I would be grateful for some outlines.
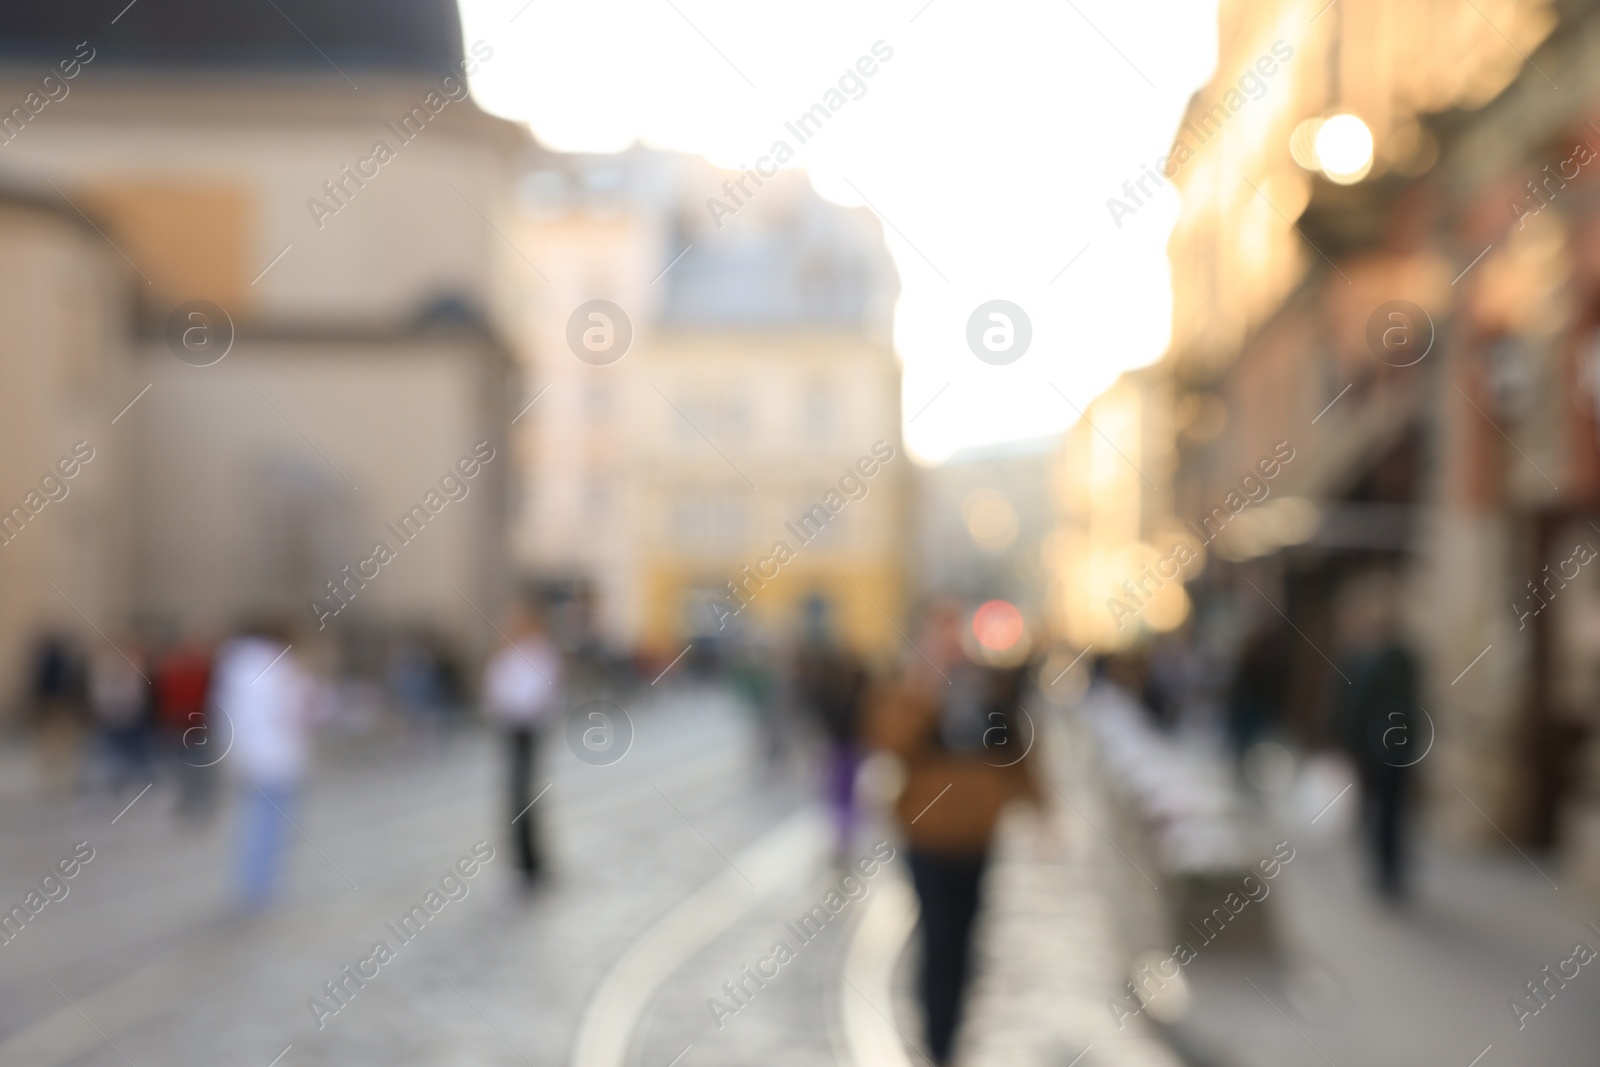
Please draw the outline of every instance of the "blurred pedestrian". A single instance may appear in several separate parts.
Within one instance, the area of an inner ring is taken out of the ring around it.
[[[1096,654],[1091,661],[1089,686],[1083,698],[1083,708],[1090,719],[1106,715],[1116,715],[1145,724],[1154,724],[1157,720],[1145,704],[1143,695],[1147,689],[1147,666],[1140,651],[1132,649]]]
[[[240,786],[236,866],[237,891],[246,910],[257,910],[269,904],[280,884],[291,820],[309,767],[312,720],[311,686],[289,646],[285,628],[265,620],[248,626],[220,649],[215,669],[214,712],[227,722],[232,741],[227,763]]]
[[[1292,635],[1287,624],[1274,616],[1260,618],[1245,642],[1235,668],[1230,687],[1228,711],[1228,735],[1235,754],[1240,757],[1255,744],[1266,739],[1280,728],[1286,717],[1291,667],[1295,650],[1290,640]]]
[[[120,648],[108,643],[91,656],[89,683],[90,708],[100,737],[107,785],[114,796],[135,784],[141,789],[154,778],[151,745],[153,701],[146,660],[139,645],[124,638]]]
[[[848,865],[858,820],[856,783],[863,757],[861,734],[862,704],[867,688],[868,677],[864,665],[854,653],[824,635],[813,635],[800,646],[795,663],[795,687],[800,708],[813,719],[824,740],[823,779],[824,798],[834,824],[836,861]]]
[[[1412,789],[1411,767],[1423,756],[1430,738],[1420,735],[1418,718],[1419,668],[1417,658],[1399,635],[1393,593],[1395,579],[1379,572],[1351,580],[1341,591],[1338,608],[1339,669],[1343,677],[1333,677],[1335,730],[1357,767],[1362,789],[1362,828],[1380,895],[1390,902],[1400,902],[1406,895],[1409,845],[1406,822]]]
[[[516,866],[527,889],[536,885],[545,871],[538,817],[533,810],[532,778],[545,728],[562,704],[562,666],[559,655],[548,639],[539,613],[533,604],[521,603],[512,608],[503,632],[509,640],[493,655],[486,668],[484,687],[485,712],[503,731],[508,758],[508,816],[511,826]]]
[[[81,742],[84,705],[85,674],[81,653],[72,638],[65,633],[49,632],[40,635],[35,645],[31,666],[29,700],[33,718],[39,732],[40,753],[46,779],[65,789],[72,788],[77,777],[77,756]]]
[[[211,724],[207,715],[207,702],[212,676],[212,651],[205,643],[189,638],[169,647],[157,658],[153,677],[156,720],[164,747],[171,761],[178,788],[176,810],[180,815],[192,817],[207,811],[213,781]]]
[[[968,660],[962,649],[959,611],[947,605],[931,610],[918,640],[918,657],[871,705],[868,728],[869,742],[899,759],[905,782],[894,809],[907,843],[909,871],[919,900],[922,959],[918,984],[929,1050],[936,1065],[950,1062],[970,970],[973,929],[992,840],[1002,810],[1014,799],[1041,800],[1028,758],[1014,756],[995,739],[1014,737],[1024,670],[984,668]]]
[[[444,695],[440,665],[435,642],[431,635],[419,632],[414,634],[402,634],[390,643],[385,660],[385,678],[392,699],[403,716],[407,737],[419,741],[431,733],[443,733]]]
[[[776,697],[777,680],[772,661],[774,655],[771,648],[747,637],[737,644],[729,656],[726,668],[728,682],[749,714],[755,727],[762,753],[761,774],[768,775],[783,769],[787,748],[779,703]]]
[[[450,740],[460,725],[468,704],[468,670],[459,651],[451,643],[442,643],[435,648],[435,663],[439,702],[439,725],[445,740]]]

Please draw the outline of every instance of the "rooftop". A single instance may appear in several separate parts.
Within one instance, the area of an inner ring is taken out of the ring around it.
[[[38,3],[33,0],[0,0],[0,63],[37,63],[46,68],[71,57],[81,41],[96,49],[96,63],[137,66],[209,68],[235,67],[300,69],[334,64],[362,69],[435,72],[460,62],[463,46],[459,17],[454,0],[268,0],[222,3],[211,0],[82,0],[71,3]]]

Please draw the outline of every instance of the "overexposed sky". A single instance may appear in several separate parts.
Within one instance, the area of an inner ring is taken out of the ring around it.
[[[701,154],[720,166],[752,164],[783,138],[824,197],[853,206],[867,200],[880,217],[902,281],[894,338],[904,364],[904,439],[915,458],[935,463],[959,448],[1060,432],[1121,371],[1154,361],[1168,342],[1171,292],[1165,248],[1179,205],[1170,185],[1116,227],[1105,202],[1167,151],[1187,100],[1210,76],[1216,53],[1216,0],[984,0],[908,0],[892,3],[699,0],[460,0],[466,38],[493,44],[496,57],[473,77],[474,94],[485,109],[528,124],[543,144],[558,151],[615,152],[638,140],[650,147]],[[1000,367],[977,359],[966,343],[968,317],[992,298],[1020,305],[1031,321],[1033,340],[1022,358]],[[783,125],[817,103],[879,42],[894,54],[848,94],[823,130],[801,146]]]

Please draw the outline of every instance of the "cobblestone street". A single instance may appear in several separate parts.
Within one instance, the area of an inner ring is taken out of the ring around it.
[[[546,754],[552,788],[540,801],[557,867],[553,884],[528,900],[512,892],[498,807],[499,756],[482,735],[465,735],[443,748],[397,749],[386,762],[332,751],[298,813],[292,885],[282,908],[256,919],[233,915],[223,904],[230,820],[225,815],[197,833],[173,821],[168,793],[160,784],[125,811],[99,795],[52,808],[18,788],[5,799],[17,829],[4,843],[7,872],[42,870],[83,839],[96,850],[68,893],[0,955],[0,1065],[20,1067],[236,1063],[420,1065],[604,1064],[619,1067],[864,1064],[914,1063],[918,1021],[911,994],[913,904],[902,861],[886,860],[855,899],[738,1011],[717,1021],[707,1004],[771,947],[837,883],[821,816],[809,807],[805,775],[756,776],[743,712],[717,689],[640,703],[634,750],[612,767],[590,767],[557,747]],[[1117,951],[1091,869],[1107,846],[1068,812],[1050,834],[1025,815],[1008,827],[995,869],[969,1037],[973,1064],[1064,1063],[1092,1046],[1081,1063],[1172,1064],[1142,1029],[1116,1034],[1102,1002],[1118,972]],[[306,1005],[381,940],[395,946],[394,925],[481,839],[497,849],[467,888],[397,952],[332,1015]],[[861,855],[890,837],[876,828],[862,837]]]
[[[159,786],[112,825],[117,809],[99,796],[56,809],[34,805],[10,818],[3,865],[8,874],[45,869],[80,839],[96,849],[65,898],[4,950],[0,1063],[42,1067],[46,1064],[151,1063],[269,1062],[291,1044],[285,1064],[562,1062],[573,1039],[575,1022],[607,963],[669,906],[727,866],[717,850],[732,852],[766,830],[797,802],[792,789],[754,790],[744,758],[740,719],[726,701],[681,698],[637,712],[638,741],[628,758],[611,767],[587,767],[560,749],[547,754],[554,785],[541,801],[558,872],[550,889],[525,902],[510,889],[498,792],[501,767],[483,737],[463,737],[447,750],[401,754],[398,767],[328,760],[300,810],[289,897],[282,909],[254,921],[231,916],[222,904],[230,823],[225,816],[197,835],[174,824]],[[319,1030],[306,1001],[389,934],[384,924],[398,919],[482,838],[498,850],[461,901],[450,905]]]
[[[538,801],[556,866],[553,882],[530,898],[513,890],[498,803],[499,753],[485,734],[372,750],[334,739],[299,810],[290,889],[282,906],[258,918],[236,915],[224,901],[231,823],[227,811],[200,830],[174,820],[165,782],[128,804],[98,794],[51,806],[29,782],[30,764],[12,763],[7,778],[6,892],[21,898],[26,872],[46,869],[82,840],[95,850],[59,899],[0,953],[0,1067],[252,1064],[638,1067],[907,1066],[922,1062],[915,997],[915,905],[901,851],[884,861],[818,933],[798,926],[841,881],[804,759],[775,774],[760,769],[745,711],[722,690],[707,687],[637,702],[634,749],[614,766],[588,766],[556,743],[545,755],[549,792]],[[1505,1012],[1505,992],[1580,928],[1545,900],[1556,892],[1526,863],[1429,856],[1424,922],[1389,924],[1367,901],[1338,823],[1300,837],[1304,857],[1282,883],[1272,914],[1278,951],[1222,947],[1205,953],[1189,974],[1194,1004],[1172,1032],[1179,1055],[1141,1018],[1120,1027],[1106,1003],[1123,989],[1132,944],[1145,945],[1166,920],[1096,770],[1095,747],[1083,722],[1073,715],[1049,719],[1037,752],[1054,798],[1046,821],[1020,810],[1002,826],[979,929],[979,967],[963,1038],[964,1062],[977,1067],[1159,1067],[1360,1061],[1362,1043],[1383,1042],[1399,1063],[1426,1065],[1439,1041],[1474,1054],[1492,1042],[1557,1065],[1588,1043],[1595,989],[1580,979],[1521,1035]],[[426,926],[400,939],[396,923],[485,839],[496,851]],[[1439,935],[1495,912],[1506,937],[1452,953]],[[396,947],[395,958],[359,986],[345,975],[380,940]],[[899,844],[881,820],[863,829],[855,853],[881,856]],[[780,939],[798,951],[758,985],[750,972]],[[346,1004],[319,1017],[307,1003],[343,981]]]

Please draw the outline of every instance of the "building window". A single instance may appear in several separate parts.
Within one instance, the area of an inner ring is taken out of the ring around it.
[[[670,524],[672,539],[680,548],[691,551],[722,551],[739,547],[744,543],[747,523],[747,510],[744,501],[735,496],[713,493],[696,492],[683,495],[671,504]]]
[[[670,413],[673,437],[680,443],[699,441],[702,433],[710,433],[708,426],[709,407],[703,401],[696,398],[685,398],[673,402],[674,409]]]
[[[741,393],[735,393],[725,398],[721,407],[720,434],[728,438],[742,440],[749,436],[751,422],[750,415],[750,406],[747,398]]]
[[[681,399],[673,398],[673,404],[676,409],[671,415],[674,425],[673,435],[681,442],[700,441],[702,433],[713,442],[744,439],[749,436],[751,425],[751,409],[747,398],[741,393],[687,395]]]
[[[834,514],[826,505],[824,494],[800,500],[792,508],[791,532],[805,544],[815,544],[821,551],[835,551],[847,547],[851,541],[851,528],[854,524],[849,506]]]
[[[836,430],[837,412],[832,390],[824,383],[813,383],[805,389],[802,398],[801,423],[803,436],[810,441],[824,441],[832,438]]]

